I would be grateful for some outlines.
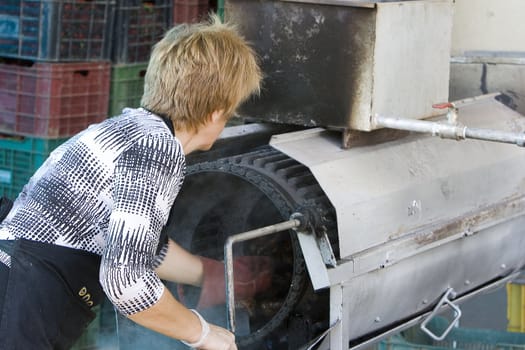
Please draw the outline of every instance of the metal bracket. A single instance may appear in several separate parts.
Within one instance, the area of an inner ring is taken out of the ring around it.
[[[297,231],[297,237],[302,251],[313,288],[317,290],[331,286],[330,285],[330,281],[326,266],[315,235],[307,232]]]
[[[440,341],[446,338],[446,337],[459,320],[462,314],[460,308],[452,302],[449,298],[450,295],[453,299],[456,293],[454,292],[453,288],[448,288],[444,295],[433,310],[425,319],[420,325],[420,329],[429,335],[433,340]],[[454,318],[449,325],[441,335],[434,334],[431,330],[427,328],[427,324],[439,313],[444,304],[449,305],[453,310],[455,314]]]

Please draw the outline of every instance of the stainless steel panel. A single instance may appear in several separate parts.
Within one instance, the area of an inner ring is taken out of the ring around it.
[[[393,2],[325,1],[225,0],[226,17],[238,23],[242,33],[251,42],[261,58],[261,64],[265,74],[264,87],[261,97],[250,101],[241,107],[239,114],[257,119],[282,123],[345,129],[371,130],[370,117],[376,114],[393,114],[411,118],[424,118],[436,114],[431,104],[447,101],[452,20],[452,0],[400,1]]]
[[[343,345],[351,340],[372,332],[423,312],[434,306],[447,288],[452,287],[460,296],[517,270],[525,264],[524,248],[525,244],[522,228],[525,223],[525,216],[517,218],[483,230],[472,236],[462,238],[440,246],[421,254],[413,256],[392,265],[343,282],[342,321],[344,333]]]
[[[377,145],[344,150],[338,146],[339,138],[323,130],[316,129],[307,131],[274,136],[271,141],[272,146],[309,167],[337,211],[340,256],[349,258],[362,251],[399,239],[433,223],[458,220],[468,213],[525,193],[525,153],[521,148],[510,145],[471,140],[462,141],[444,140],[430,136],[414,135],[395,141]],[[459,112],[460,121],[468,125],[518,132],[525,130],[525,118],[493,99],[486,99],[461,108]],[[388,260],[387,255],[380,260]]]

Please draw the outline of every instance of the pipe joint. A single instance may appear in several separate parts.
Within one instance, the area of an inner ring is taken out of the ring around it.
[[[466,131],[467,127],[459,124],[456,125],[452,124],[439,123],[435,123],[432,134],[435,136],[439,136],[445,139],[453,139],[458,141],[466,139]]]

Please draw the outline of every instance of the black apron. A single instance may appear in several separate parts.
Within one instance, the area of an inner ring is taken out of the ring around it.
[[[0,349],[11,350],[21,350],[68,349],[73,345],[96,315],[91,309],[100,303],[103,297],[103,292],[99,282],[100,256],[85,251],[21,239],[11,242],[11,269],[4,269],[2,284],[6,282],[3,308],[0,311]]]

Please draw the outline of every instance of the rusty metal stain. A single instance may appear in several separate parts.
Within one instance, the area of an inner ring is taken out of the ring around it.
[[[413,241],[420,245],[424,245],[442,240],[461,232],[464,232],[466,236],[477,233],[483,226],[490,226],[506,218],[520,213],[525,215],[525,197],[519,197],[505,200],[499,203],[487,207],[479,211],[473,212],[457,218],[453,221],[433,230],[417,234]]]

